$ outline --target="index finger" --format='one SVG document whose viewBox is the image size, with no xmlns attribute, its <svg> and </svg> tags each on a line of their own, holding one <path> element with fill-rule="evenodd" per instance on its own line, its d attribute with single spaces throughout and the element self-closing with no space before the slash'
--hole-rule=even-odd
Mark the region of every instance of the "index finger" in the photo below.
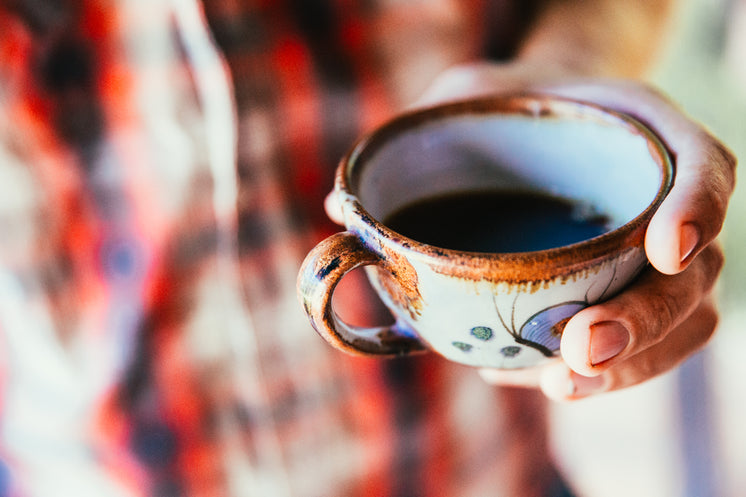
<svg viewBox="0 0 746 497">
<path fill-rule="evenodd" d="M 716 237 L 722 228 L 729 200 L 735 185 L 735 156 L 719 141 L 700 125 L 688 117 L 659 92 L 639 83 L 614 81 L 602 83 L 591 82 L 550 87 L 547 91 L 559 95 L 593 102 L 633 116 L 654 130 L 666 145 L 674 157 L 676 172 L 674 186 L 652 219 L 648 228 L 645 243 L 648 258 L 655 268 L 666 274 L 675 274 L 686 268 L 694 257 Z"/>
</svg>

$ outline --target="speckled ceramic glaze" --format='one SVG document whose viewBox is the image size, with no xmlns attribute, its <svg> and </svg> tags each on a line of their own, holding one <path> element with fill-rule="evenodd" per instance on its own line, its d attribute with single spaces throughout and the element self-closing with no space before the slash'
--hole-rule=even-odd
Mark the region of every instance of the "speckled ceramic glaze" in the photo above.
<svg viewBox="0 0 746 497">
<path fill-rule="evenodd" d="M 298 278 L 298 295 L 313 326 L 331 345 L 350 353 L 389 356 L 432 350 L 453 361 L 479 367 L 518 368 L 536 365 L 556 355 L 565 323 L 582 308 L 611 297 L 631 281 L 648 265 L 643 246 L 647 224 L 673 183 L 672 162 L 664 147 L 650 130 L 630 117 L 581 102 L 536 95 L 502 96 L 444 105 L 399 116 L 359 141 L 338 167 L 335 190 L 343 211 L 347 231 L 328 237 L 307 256 Z M 379 221 L 403 206 L 435 195 L 486 190 L 532 191 L 565 197 L 601 210 L 611 217 L 612 229 L 603 235 L 576 244 L 535 252 L 509 253 L 477 253 L 456 251 L 428 245 L 398 234 Z M 364 264 L 373 285 L 396 319 L 395 325 L 378 328 L 359 328 L 341 321 L 330 306 L 335 286 L 347 272 Z"/>
</svg>

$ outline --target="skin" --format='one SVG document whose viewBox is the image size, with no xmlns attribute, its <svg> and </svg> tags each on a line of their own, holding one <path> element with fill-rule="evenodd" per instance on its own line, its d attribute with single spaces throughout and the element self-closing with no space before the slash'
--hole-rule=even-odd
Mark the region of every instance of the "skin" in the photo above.
<svg viewBox="0 0 746 497">
<path fill-rule="evenodd" d="M 717 241 L 735 183 L 736 158 L 721 143 L 662 94 L 639 80 L 662 34 L 671 5 L 668 0 L 638 0 L 624 2 L 623 14 L 619 15 L 619 1 L 599 0 L 595 2 L 567 1 L 548 2 L 513 63 L 499 64 L 478 62 L 451 68 L 434 80 L 415 107 L 510 90 L 535 90 L 590 101 L 633 115 L 656 131 L 675 156 L 677 171 L 675 185 L 649 225 L 644 247 L 653 267 L 631 287 L 613 299 L 580 312 L 567 323 L 561 342 L 562 360 L 537 368 L 516 371 L 480 370 L 483 379 L 496 385 L 540 388 L 547 397 L 557 400 L 572 400 L 632 386 L 671 370 L 707 343 L 717 327 L 717 311 L 711 292 L 723 265 L 723 253 Z M 341 222 L 338 207 L 330 195 L 326 208 L 331 218 Z"/>
</svg>

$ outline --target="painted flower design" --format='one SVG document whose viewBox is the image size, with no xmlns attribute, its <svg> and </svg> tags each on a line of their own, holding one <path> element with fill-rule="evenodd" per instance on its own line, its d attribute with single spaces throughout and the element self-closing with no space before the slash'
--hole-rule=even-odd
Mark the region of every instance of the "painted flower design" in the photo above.
<svg viewBox="0 0 746 497">
<path fill-rule="evenodd" d="M 548 357 L 554 356 L 559 349 L 563 332 L 568 321 L 577 313 L 592 304 L 588 294 L 592 289 L 588 288 L 584 300 L 569 301 L 545 308 L 534 314 L 519 327 L 516 324 L 516 303 L 519 296 L 515 296 L 509 316 L 503 316 L 495 299 L 495 310 L 502 326 L 515 339 L 516 345 L 509 345 L 500 349 L 500 354 L 508 359 L 518 356 L 525 346 L 533 348 Z M 473 344 L 474 339 L 481 341 L 487 341 L 493 338 L 494 332 L 489 326 L 477 326 L 470 329 L 471 341 L 464 341 L 452 342 L 453 346 L 464 352 L 470 352 L 479 345 Z M 603 300 L 615 279 L 617 267 L 614 267 L 610 280 L 597 298 L 592 299 L 595 302 Z"/>
<path fill-rule="evenodd" d="M 561 337 L 565 326 L 572 316 L 587 306 L 585 302 L 576 301 L 559 304 L 540 311 L 523 324 L 518 334 L 514 335 L 518 343 L 522 343 L 535 348 L 548 356 L 553 355 L 560 347 Z"/>
<path fill-rule="evenodd" d="M 578 301 L 560 304 L 544 309 L 531 317 L 517 331 L 511 319 L 510 326 L 500 315 L 500 320 L 505 328 L 514 338 L 517 343 L 534 348 L 546 356 L 553 356 L 555 352 L 559 350 L 562 333 L 566 324 L 572 316 L 587 306 L 589 304 Z M 493 338 L 494 332 L 489 326 L 477 326 L 470 329 L 471 338 L 481 341 L 487 341 Z M 517 356 L 522 348 L 518 345 L 510 345 L 502 348 L 500 352 L 504 357 L 511 358 Z M 451 344 L 463 352 L 469 352 L 474 349 L 474 345 L 461 341 L 455 341 Z"/>
</svg>

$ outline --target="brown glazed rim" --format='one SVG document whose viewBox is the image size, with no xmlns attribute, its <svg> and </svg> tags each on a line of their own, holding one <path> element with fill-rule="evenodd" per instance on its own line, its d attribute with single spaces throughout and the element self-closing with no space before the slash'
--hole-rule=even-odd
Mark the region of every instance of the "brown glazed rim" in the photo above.
<svg viewBox="0 0 746 497">
<path fill-rule="evenodd" d="M 352 203 L 352 209 L 365 225 L 362 235 L 364 240 L 375 233 L 383 247 L 404 246 L 408 257 L 422 260 L 437 271 L 475 280 L 489 279 L 515 283 L 523 283 L 565 277 L 590 269 L 598 263 L 612 258 L 620 252 L 643 244 L 647 224 L 672 187 L 674 179 L 674 165 L 671 157 L 661 140 L 645 125 L 629 115 L 584 101 L 537 93 L 499 94 L 498 95 L 448 103 L 405 113 L 393 119 L 359 139 L 340 163 L 336 173 L 335 189 Z M 371 216 L 361 204 L 353 189 L 359 178 L 366 159 L 388 141 L 390 137 L 406 129 L 411 129 L 426 123 L 455 116 L 485 115 L 494 113 L 542 118 L 590 119 L 603 124 L 623 127 L 644 137 L 653 158 L 661 169 L 663 178 L 655 198 L 639 215 L 622 226 L 597 237 L 573 244 L 539 251 L 514 253 L 485 253 L 461 251 L 433 246 L 411 239 L 392 230 Z"/>
</svg>

